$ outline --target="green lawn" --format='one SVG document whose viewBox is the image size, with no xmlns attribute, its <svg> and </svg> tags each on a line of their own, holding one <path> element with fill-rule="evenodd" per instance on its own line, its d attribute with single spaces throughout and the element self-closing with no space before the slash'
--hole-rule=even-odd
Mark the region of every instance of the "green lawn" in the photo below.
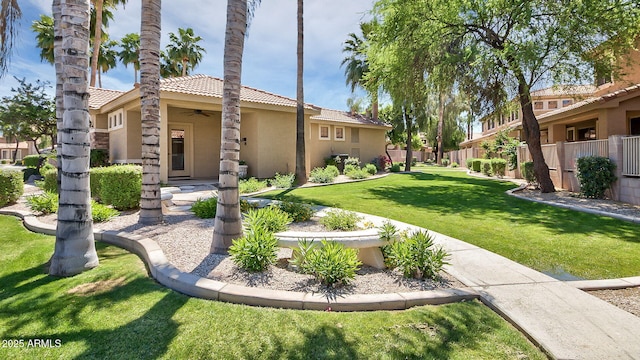
<svg viewBox="0 0 640 360">
<path fill-rule="evenodd" d="M 516 186 L 512 183 L 471 177 L 461 170 L 432 167 L 420 167 L 420 172 L 405 174 L 394 174 L 381 179 L 355 183 L 272 192 L 262 197 L 285 198 L 342 208 L 386 217 L 427 228 L 468 242 L 497 253 L 537 270 L 549 273 L 567 273 L 586 279 L 598 279 L 637 276 L 640 272 L 640 226 L 606 217 L 602 217 L 522 200 L 506 195 L 505 191 Z"/>
<path fill-rule="evenodd" d="M 27 232 L 15 218 L 0 215 L 0 340 L 0 359 L 122 359 L 188 359 L 470 359 L 545 359 L 543 355 L 509 324 L 477 301 L 438 306 L 426 306 L 404 311 L 389 312 L 334 313 L 256 308 L 190 298 L 160 286 L 147 276 L 142 262 L 135 256 L 115 247 L 97 244 L 100 267 L 71 278 L 53 278 L 45 274 L 44 265 L 53 251 L 54 238 Z M 59 340 L 62 346 L 53 348 L 27 348 L 29 339 Z M 13 340 L 25 342 L 22 348 L 7 347 Z"/>
</svg>

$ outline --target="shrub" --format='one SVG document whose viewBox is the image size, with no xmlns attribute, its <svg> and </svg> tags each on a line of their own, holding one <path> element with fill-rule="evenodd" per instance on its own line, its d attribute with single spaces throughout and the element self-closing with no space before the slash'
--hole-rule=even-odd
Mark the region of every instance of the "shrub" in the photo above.
<svg viewBox="0 0 640 360">
<path fill-rule="evenodd" d="M 339 174 L 338 168 L 332 165 L 328 165 L 324 168 L 315 168 L 311 171 L 310 176 L 310 181 L 316 183 L 332 183 Z"/>
<path fill-rule="evenodd" d="M 0 164 L 9 164 L 10 162 L 10 160 L 6 159 L 2 159 L 1 161 L 0 159 Z"/>
<path fill-rule="evenodd" d="M 101 201 L 100 195 L 101 189 L 101 179 L 104 173 L 108 171 L 108 167 L 97 167 L 95 168 L 90 168 L 90 189 L 92 198 L 96 199 L 97 201 Z"/>
<path fill-rule="evenodd" d="M 16 202 L 23 193 L 24 189 L 23 175 L 21 171 L 0 169 L 0 207 Z"/>
<path fill-rule="evenodd" d="M 40 162 L 40 156 L 38 155 L 28 155 L 24 157 L 23 156 L 22 162 L 24 166 L 29 167 L 36 168 L 39 166 Z"/>
<path fill-rule="evenodd" d="M 495 176 L 501 177 L 505 176 L 506 167 L 508 162 L 504 159 L 498 158 L 490 159 L 491 171 Z"/>
<path fill-rule="evenodd" d="M 23 164 L 22 160 L 16 160 L 15 163 L 16 166 L 22 166 Z"/>
<path fill-rule="evenodd" d="M 257 227 L 253 231 L 249 231 L 241 238 L 234 240 L 229 249 L 229 253 L 233 261 L 240 267 L 248 271 L 254 272 L 263 271 L 277 260 L 277 240 L 273 234 L 263 228 Z"/>
<path fill-rule="evenodd" d="M 57 176 L 57 169 L 54 167 L 53 169 L 49 169 L 41 172 L 43 177 L 41 181 L 36 182 L 36 185 L 45 191 L 48 192 L 58 193 Z"/>
<path fill-rule="evenodd" d="M 456 162 L 452 162 L 451 165 L 452 168 L 458 168 L 459 166 L 460 165 Z"/>
<path fill-rule="evenodd" d="M 397 164 L 393 164 L 390 169 L 391 172 L 400 172 L 401 170 L 400 164 L 396 163 Z"/>
<path fill-rule="evenodd" d="M 535 183 L 536 180 L 534 170 L 534 164 L 531 160 L 530 162 L 525 162 L 521 163 L 521 169 L 523 178 L 529 183 L 531 184 Z"/>
<path fill-rule="evenodd" d="M 377 173 L 377 169 L 375 165 L 371 164 L 366 164 L 363 169 L 369 174 L 371 175 L 375 175 Z"/>
<path fill-rule="evenodd" d="M 286 174 L 282 174 L 276 173 L 274 177 L 275 178 L 270 181 L 270 185 L 275 187 L 278 188 L 290 188 L 293 186 L 295 179 L 295 174 L 291 173 Z"/>
<path fill-rule="evenodd" d="M 245 227 L 248 232 L 254 232 L 258 227 L 272 233 L 280 232 L 286 230 L 288 224 L 292 223 L 292 218 L 285 212 L 276 207 L 271 206 L 260 209 L 256 209 L 250 210 L 246 213 L 244 218 L 245 222 Z"/>
<path fill-rule="evenodd" d="M 254 177 L 247 179 L 243 179 L 239 180 L 239 191 L 241 194 L 257 192 L 267 187 L 267 181 L 262 181 L 258 180 Z"/>
<path fill-rule="evenodd" d="M 301 222 L 310 220 L 314 214 L 314 210 L 312 208 L 309 204 L 293 202 L 285 201 L 273 205 L 288 214 L 292 218 L 293 222 Z"/>
<path fill-rule="evenodd" d="M 90 152 L 90 166 L 91 168 L 96 167 L 104 167 L 109 165 L 109 155 L 107 150 L 105 149 L 91 149 Z"/>
<path fill-rule="evenodd" d="M 320 219 L 320 223 L 330 230 L 338 230 L 349 231 L 357 229 L 357 224 L 362 218 L 355 213 L 350 211 L 335 209 L 327 212 L 325 216 Z"/>
<path fill-rule="evenodd" d="M 420 279 L 426 277 L 434 280 L 447 262 L 448 253 L 441 247 L 433 248 L 433 239 L 426 231 L 418 231 L 393 243 L 388 248 L 388 261 L 392 266 L 400 269 L 405 277 L 412 277 Z"/>
<path fill-rule="evenodd" d="M 391 223 L 391 222 L 387 220 L 383 224 L 383 225 L 378 228 L 378 235 L 380 239 L 389 242 L 395 240 L 399 232 L 396 226 Z"/>
<path fill-rule="evenodd" d="M 369 172 L 365 169 L 355 168 L 348 171 L 345 171 L 345 175 L 351 179 L 362 179 L 366 178 L 370 176 Z"/>
<path fill-rule="evenodd" d="M 482 168 L 482 163 L 483 159 L 480 159 L 474 158 L 472 162 L 472 170 L 475 172 L 481 172 Z"/>
<path fill-rule="evenodd" d="M 309 259 L 308 255 L 314 250 L 315 244 L 313 240 L 311 241 L 304 239 L 298 241 L 298 247 L 293 249 L 291 258 L 288 262 L 292 265 L 300 272 L 305 273 L 310 273 L 309 264 L 308 259 Z"/>
<path fill-rule="evenodd" d="M 491 161 L 486 159 L 482 159 L 484 160 L 481 160 L 482 169 L 482 173 L 485 175 L 490 176 L 492 175 L 491 168 Z"/>
<path fill-rule="evenodd" d="M 466 168 L 470 170 L 472 170 L 473 162 L 476 159 L 472 158 L 467 158 L 465 161 Z"/>
<path fill-rule="evenodd" d="M 191 210 L 197 217 L 202 218 L 213 218 L 216 216 L 217 206 L 217 197 L 213 197 L 206 199 L 202 199 L 200 198 L 195 201 L 191 208 Z"/>
<path fill-rule="evenodd" d="M 346 164 L 344 167 L 344 171 L 342 172 L 346 175 L 349 171 L 350 172 L 356 171 L 360 169 L 359 166 L 351 164 Z"/>
<path fill-rule="evenodd" d="M 99 203 L 92 199 L 92 218 L 94 222 L 105 222 L 111 219 L 120 215 L 120 212 L 117 210 L 107 206 Z"/>
<path fill-rule="evenodd" d="M 345 167 L 346 170 L 346 166 L 351 165 L 355 166 L 356 167 L 360 167 L 360 162 L 359 158 L 355 157 L 349 157 L 344 161 Z"/>
<path fill-rule="evenodd" d="M 355 275 L 361 264 L 357 257 L 357 250 L 352 248 L 345 248 L 341 243 L 322 240 L 322 246 L 319 248 L 312 249 L 305 254 L 304 265 L 303 272 L 314 275 L 319 281 L 326 285 L 332 285 L 347 284 Z"/>
<path fill-rule="evenodd" d="M 577 158 L 577 177 L 580 182 L 580 192 L 582 196 L 589 198 L 595 198 L 599 199 L 604 198 L 605 192 L 616 180 L 614 173 L 616 166 L 609 158 L 593 156 L 589 156 L 585 157 Z"/>
<path fill-rule="evenodd" d="M 385 155 L 381 155 L 376 158 L 372 160 L 372 165 L 373 163 L 376 167 L 378 171 L 383 171 L 391 165 L 391 162 L 389 158 Z"/>
<path fill-rule="evenodd" d="M 325 167 L 325 171 L 329 174 L 335 178 L 336 177 L 340 175 L 340 172 L 336 166 L 329 165 Z"/>
<path fill-rule="evenodd" d="M 412 158 L 411 162 L 411 166 L 416 166 L 417 164 L 417 158 L 413 157 L 415 158 Z"/>
<path fill-rule="evenodd" d="M 106 167 L 100 177 L 100 187 L 99 191 L 101 202 L 107 205 L 112 205 L 115 209 L 122 210 L 132 209 L 138 207 L 140 201 L 141 193 L 142 174 L 141 167 L 136 165 L 116 165 L 114 166 Z"/>
<path fill-rule="evenodd" d="M 443 167 L 444 166 L 446 167 L 449 166 L 450 162 L 451 161 L 447 158 L 443 158 L 441 161 Z"/>
<path fill-rule="evenodd" d="M 329 157 L 324 159 L 325 165 L 326 166 L 332 165 L 333 166 L 337 166 L 337 164 L 341 163 L 341 160 L 339 156 L 334 156 L 336 157 Z"/>
<path fill-rule="evenodd" d="M 46 192 L 36 195 L 31 195 L 26 198 L 27 204 L 32 211 L 45 215 L 48 214 L 56 213 L 58 209 L 58 197 L 57 193 L 51 192 Z"/>
<path fill-rule="evenodd" d="M 258 203 L 254 202 L 249 202 L 248 200 L 240 198 L 240 209 L 242 213 L 245 213 L 251 210 L 259 208 L 258 207 Z"/>
</svg>

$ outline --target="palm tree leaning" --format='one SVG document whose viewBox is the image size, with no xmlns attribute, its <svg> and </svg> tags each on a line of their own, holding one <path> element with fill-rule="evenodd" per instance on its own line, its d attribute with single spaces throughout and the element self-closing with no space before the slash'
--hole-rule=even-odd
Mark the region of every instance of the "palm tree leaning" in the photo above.
<svg viewBox="0 0 640 360">
<path fill-rule="evenodd" d="M 161 201 L 160 174 L 160 111 L 159 107 L 160 97 L 160 60 L 159 56 L 161 32 L 161 0 L 142 0 L 141 5 L 140 57 L 141 80 L 140 91 L 141 102 L 142 142 L 142 188 L 141 193 L 139 222 L 143 224 L 157 224 L 163 221 Z"/>
<path fill-rule="evenodd" d="M 304 100 L 303 72 L 304 58 L 304 31 L 303 10 L 304 0 L 298 0 L 297 3 L 297 86 L 297 102 L 296 125 L 296 168 L 295 172 L 297 184 L 303 185 L 307 182 L 306 163 L 305 141 Z"/>
<path fill-rule="evenodd" d="M 64 87 L 64 113 L 62 125 L 58 132 L 61 136 L 61 145 L 58 150 L 61 154 L 61 183 L 59 189 L 60 194 L 55 247 L 48 273 L 55 276 L 71 276 L 98 266 L 98 257 L 95 249 L 91 211 L 89 179 L 89 123 L 88 100 L 89 38 L 90 9 L 89 0 L 66 0 L 62 5 L 63 9 L 55 9 L 54 12 L 62 10 L 60 25 L 62 29 L 62 59 L 56 58 L 56 62 L 61 61 Z"/>
<path fill-rule="evenodd" d="M 373 22 L 360 23 L 361 31 L 363 35 L 361 37 L 354 33 L 348 34 L 348 38 L 345 42 L 342 52 L 348 54 L 341 63 L 341 66 L 345 66 L 345 74 L 346 84 L 349 85 L 352 92 L 353 93 L 358 86 L 368 91 L 371 97 L 372 116 L 376 121 L 378 118 L 378 86 L 375 79 L 366 79 L 369 74 L 369 66 L 367 58 L 367 46 L 368 36 L 372 31 L 374 24 Z"/>
<path fill-rule="evenodd" d="M 97 72 L 99 63 L 98 56 L 100 50 L 102 39 L 103 13 L 103 8 L 105 7 L 113 8 L 119 4 L 126 4 L 126 0 L 91 0 L 94 4 L 95 16 L 95 25 L 93 37 L 94 40 L 93 45 L 93 49 L 91 59 L 91 73 L 90 86 L 95 86 Z"/>
<path fill-rule="evenodd" d="M 121 40 L 120 43 L 121 50 L 118 54 L 120 61 L 127 67 L 128 64 L 132 64 L 134 69 L 134 84 L 138 82 L 138 72 L 140 69 L 140 64 L 139 60 L 140 54 L 140 36 L 135 33 L 126 34 Z"/>
<path fill-rule="evenodd" d="M 1 0 L 0 3 L 0 79 L 4 74 L 7 69 L 10 52 L 13 46 L 15 36 L 17 30 L 15 24 L 22 14 L 17 0 Z"/>
<path fill-rule="evenodd" d="M 114 40 L 110 40 L 101 42 L 100 51 L 98 58 L 98 87 L 102 88 L 101 78 L 101 74 L 105 73 L 109 70 L 113 69 L 117 66 L 117 62 L 118 52 L 114 49 L 118 44 L 118 42 Z"/>
<path fill-rule="evenodd" d="M 169 33 L 170 42 L 167 46 L 167 54 L 170 59 L 175 62 L 181 64 L 181 76 L 185 76 L 188 75 L 189 70 L 193 70 L 202 60 L 203 54 L 207 51 L 197 43 L 203 40 L 201 36 L 195 36 L 194 32 L 192 28 L 183 29 L 179 27 L 177 35 L 173 33 Z"/>
</svg>

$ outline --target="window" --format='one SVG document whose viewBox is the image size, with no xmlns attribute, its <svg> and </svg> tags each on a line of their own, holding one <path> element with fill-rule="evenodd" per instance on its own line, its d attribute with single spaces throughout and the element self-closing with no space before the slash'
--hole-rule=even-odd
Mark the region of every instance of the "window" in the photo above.
<svg viewBox="0 0 640 360">
<path fill-rule="evenodd" d="M 571 142 L 576 140 L 576 134 L 575 127 L 567 127 L 566 131 L 566 141 Z"/>
<path fill-rule="evenodd" d="M 570 99 L 566 99 L 568 100 L 562 100 L 562 106 L 565 107 L 569 106 L 573 104 L 573 101 Z"/>
<path fill-rule="evenodd" d="M 537 101 L 535 102 L 534 103 L 534 110 L 542 110 L 543 108 L 543 102 L 541 101 Z"/>
<path fill-rule="evenodd" d="M 337 141 L 345 141 L 345 128 L 343 127 L 336 127 L 338 126 L 334 127 L 334 139 Z"/>
<path fill-rule="evenodd" d="M 319 139 L 322 140 L 330 140 L 329 127 L 330 126 L 325 126 L 321 125 L 319 128 Z"/>
<path fill-rule="evenodd" d="M 554 101 L 549 101 L 548 104 L 547 103 L 549 109 L 557 109 L 558 107 L 558 103 L 555 99 Z"/>
<path fill-rule="evenodd" d="M 124 121 L 123 119 L 124 115 L 124 111 L 121 109 L 119 110 L 108 114 L 108 130 L 116 130 L 124 127 Z"/>
<path fill-rule="evenodd" d="M 578 140 L 595 140 L 597 139 L 596 135 L 596 131 L 595 127 L 592 127 L 588 128 L 578 129 Z"/>
<path fill-rule="evenodd" d="M 359 129 L 357 128 L 351 128 L 351 142 L 354 143 L 359 143 Z"/>
<path fill-rule="evenodd" d="M 630 119 L 630 135 L 640 135 L 640 117 L 638 117 Z"/>
</svg>

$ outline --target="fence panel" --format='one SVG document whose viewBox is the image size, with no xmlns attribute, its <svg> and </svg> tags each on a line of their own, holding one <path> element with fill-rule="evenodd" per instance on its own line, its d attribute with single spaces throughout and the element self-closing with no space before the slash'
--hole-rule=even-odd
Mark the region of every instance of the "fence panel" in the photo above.
<svg viewBox="0 0 640 360">
<path fill-rule="evenodd" d="M 626 176 L 640 176 L 640 136 L 635 136 L 633 137 L 628 137 L 622 138 L 622 174 Z"/>
<path fill-rule="evenodd" d="M 566 143 L 564 145 L 565 150 L 564 163 L 564 169 L 569 170 L 576 170 L 576 159 L 587 156 L 592 156 L 609 157 L 609 152 L 608 139 L 602 140 L 585 141 Z"/>
<path fill-rule="evenodd" d="M 545 145 L 542 145 L 542 150 L 545 161 L 550 170 L 555 170 L 557 169 L 559 165 L 559 161 L 557 151 L 557 146 L 554 144 L 549 144 Z"/>
</svg>

